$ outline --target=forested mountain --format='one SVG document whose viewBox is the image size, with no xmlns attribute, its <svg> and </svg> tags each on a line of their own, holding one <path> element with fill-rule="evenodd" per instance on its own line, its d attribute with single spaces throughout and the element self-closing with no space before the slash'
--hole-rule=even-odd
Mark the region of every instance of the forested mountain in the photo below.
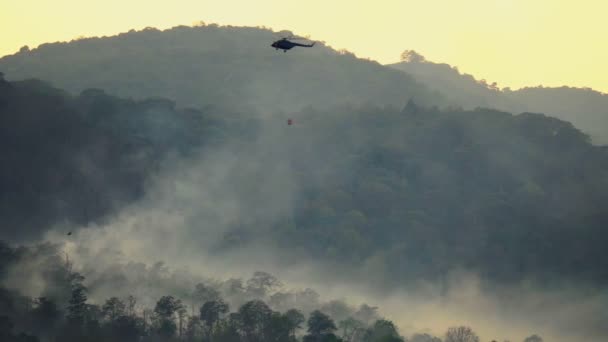
<svg viewBox="0 0 608 342">
<path fill-rule="evenodd" d="M 544 107 L 556 90 L 528 89 L 510 93 L 479 84 L 471 77 L 464 79 L 452 69 L 421 63 L 450 97 L 445 99 L 408 75 L 321 45 L 314 49 L 276 52 L 267 45 L 277 36 L 266 29 L 207 26 L 128 32 L 115 37 L 49 44 L 0 59 L 0 68 L 8 79 L 45 78 L 0 82 L 0 238 L 9 242 L 0 244 L 0 341 L 60 340 L 223 341 L 334 341 L 369 342 L 394 341 L 431 342 L 454 321 L 443 317 L 428 331 L 423 321 L 443 311 L 444 297 L 427 305 L 425 294 L 460 292 L 452 282 L 454 272 L 479 280 L 479 294 L 495 293 L 504 317 L 540 322 L 556 336 L 563 332 L 595 342 L 606 336 L 604 312 L 608 269 L 605 247 L 608 242 L 608 148 L 591 144 L 589 136 L 567 121 L 522 110 L 521 103 Z M 262 269 L 291 279 L 350 285 L 387 296 L 398 291 L 422 293 L 420 318 L 402 334 L 372 306 L 322 301 L 314 290 L 282 290 L 276 277 L 257 272 L 247 283 L 229 274 Z M 596 303 L 555 317 L 520 316 L 517 305 L 557 309 L 573 291 L 573 299 Z M 465 290 L 451 314 L 460 318 L 474 296 Z M 448 104 L 471 100 L 463 105 L 519 108 L 514 113 L 486 108 L 464 109 Z M 479 337 L 465 327 L 449 329 L 444 341 L 453 342 L 450 334 L 467 334 L 475 342 Z M 410 310 L 410 318 L 417 316 L 411 296 L 398 312 Z M 600 112 L 603 95 L 592 95 L 597 107 L 589 112 Z M 484 316 L 489 308 L 472 305 L 477 315 Z M 181 268 L 202 272 L 193 277 Z M 550 294 L 535 298 L 538 288 Z M 136 291 L 137 304 L 127 296 Z M 309 316 L 305 332 L 303 315 Z"/>
<path fill-rule="evenodd" d="M 199 145 L 206 137 L 204 128 L 215 129 L 210 115 L 205 117 L 195 110 L 176 110 L 172 101 L 161 99 L 152 99 L 141 101 L 124 100 L 109 96 L 100 90 L 88 89 L 76 97 L 36 80 L 7 82 L 0 78 L 0 159 L 3 166 L 0 171 L 0 224 L 3 228 L 0 234 L 3 238 L 19 239 L 39 236 L 39 232 L 52 224 L 67 220 L 72 223 L 85 224 L 101 217 L 142 196 L 147 175 L 155 170 L 163 158 L 170 152 L 185 153 Z M 204 119 L 210 120 L 203 126 Z"/>
<path fill-rule="evenodd" d="M 169 98 L 184 106 L 230 105 L 256 109 L 261 111 L 298 110 L 309 105 L 322 108 L 327 106 L 343 104 L 390 104 L 403 107 L 409 98 L 423 105 L 460 105 L 467 109 L 486 107 L 514 113 L 530 112 L 541 113 L 568 121 L 592 137 L 594 143 L 605 144 L 608 140 L 608 96 L 589 89 L 567 88 L 525 88 L 517 91 L 501 90 L 445 64 L 432 63 L 421 58 L 390 65 L 410 75 L 397 74 L 375 62 L 359 59 L 347 52 L 333 50 L 322 42 L 313 49 L 293 50 L 286 54 L 280 53 L 269 47 L 271 42 L 287 32 L 280 34 L 262 28 L 220 27 L 215 24 L 197 27 L 182 26 L 162 31 L 151 28 L 140 31 L 132 31 L 111 37 L 83 38 L 66 43 L 49 43 L 32 50 L 25 47 L 18 53 L 0 58 L 0 69 L 9 80 L 36 78 L 46 80 L 74 94 L 91 87 L 103 89 L 110 94 L 139 99 L 155 96 Z"/>
<path fill-rule="evenodd" d="M 514 113 L 528 112 L 541 113 L 571 122 L 578 128 L 592 137 L 594 143 L 604 145 L 608 144 L 608 95 L 586 88 L 561 87 L 557 88 L 547 87 L 528 87 L 517 90 L 499 89 L 495 83 L 490 84 L 484 80 L 477 80 L 472 75 L 460 73 L 458 69 L 446 64 L 433 63 L 425 60 L 422 56 L 410 51 L 407 57 L 412 58 L 389 66 L 412 75 L 418 80 L 433 89 L 440 91 L 450 102 L 458 104 L 467 109 L 473 109 L 479 107 L 493 108 Z"/>
<path fill-rule="evenodd" d="M 271 48 L 270 43 L 282 36 L 267 29 L 210 26 L 178 27 L 162 31 L 151 28 L 136 32 L 132 31 L 111 37 L 81 39 L 67 43 L 54 43 L 44 44 L 33 50 L 25 48 L 17 54 L 0 58 L 0 69 L 8 80 L 18 80 L 33 77 L 43 79 L 71 92 L 77 93 L 91 87 L 103 89 L 109 93 L 125 97 L 146 98 L 152 96 L 168 97 L 183 106 L 224 105 L 228 104 L 252 106 L 265 111 L 273 111 L 279 109 L 296 110 L 309 105 L 324 107 L 330 105 L 371 103 L 403 106 L 410 97 L 421 103 L 442 104 L 441 95 L 431 92 L 408 75 L 397 73 L 375 62 L 358 59 L 351 54 L 338 52 L 320 43 L 313 49 L 293 50 L 286 54 Z"/>
<path fill-rule="evenodd" d="M 604 284 L 608 279 L 603 251 L 608 236 L 605 231 L 608 217 L 603 207 L 608 195 L 608 154 L 604 148 L 591 146 L 586 136 L 568 123 L 538 114 L 515 115 L 491 110 L 463 111 L 426 109 L 411 102 L 403 110 L 375 107 L 337 107 L 325 110 L 308 109 L 294 114 L 295 126 L 286 125 L 282 116 L 175 110 L 171 102 L 164 100 L 131 101 L 115 98 L 91 89 L 75 98 L 39 82 L 1 82 L 2 154 L 5 161 L 1 181 L 4 236 L 14 236 L 28 228 L 41 230 L 65 219 L 81 225 L 120 210 L 121 206 L 146 197 L 146 178 L 155 173 L 170 151 L 177 151 L 178 160 L 202 159 L 189 167 L 193 173 L 208 176 L 202 180 L 179 176 L 178 180 L 198 197 L 213 191 L 218 197 L 209 203 L 201 197 L 170 198 L 169 202 L 190 210 L 191 219 L 174 228 L 180 250 L 199 250 L 198 230 L 206 228 L 203 219 L 201 212 L 218 212 L 221 203 L 244 207 L 238 215 L 233 212 L 215 239 L 202 237 L 217 254 L 240 249 L 257 241 L 274 241 L 293 256 L 283 259 L 287 263 L 302 257 L 308 260 L 329 261 L 354 268 L 352 274 L 374 274 L 379 286 L 423 279 L 438 281 L 451 269 L 461 266 L 481 274 L 487 281 L 516 282 L 531 276 L 546 280 L 560 278 Z M 225 178 L 213 182 L 214 190 L 205 182 L 213 180 L 210 166 Z M 230 157 L 230 167 L 221 164 Z M 218 161 L 203 159 L 213 155 Z M 170 163 L 164 169 L 178 168 Z"/>
<path fill-rule="evenodd" d="M 513 91 L 505 91 L 504 93 L 507 97 L 525 105 L 528 111 L 541 112 L 570 122 L 590 136 L 595 144 L 608 145 L 608 94 L 601 93 L 587 88 L 577 88 L 564 86 L 559 88 L 541 87 L 528 87 Z"/>
<path fill-rule="evenodd" d="M 100 281 L 91 282 L 83 275 L 73 270 L 71 263 L 63 260 L 58 247 L 50 244 L 13 248 L 0 242 L 0 271 L 3 277 L 21 280 L 31 279 L 37 273 L 43 287 L 38 296 L 33 298 L 21 293 L 32 284 L 25 284 L 21 291 L 0 286 L 0 336 L 4 342 L 70 341 L 139 341 L 146 342 L 179 341 L 191 342 L 202 341 L 253 342 L 272 341 L 285 342 L 308 341 L 337 342 L 441 342 L 440 338 L 424 333 L 412 333 L 407 340 L 392 321 L 382 317 L 377 308 L 364 304 L 353 306 L 341 300 L 322 300 L 314 289 L 297 290 L 286 288 L 280 280 L 268 273 L 256 271 L 248 279 L 232 278 L 227 280 L 177 277 L 173 274 L 168 275 L 163 266 L 128 265 L 123 269 L 115 270 L 114 280 L 130 286 L 128 294 L 123 296 L 115 292 L 109 298 L 92 297 Z M 478 339 L 478 335 L 469 326 L 452 326 L 445 331 L 446 342 L 463 335 Z M 169 293 L 160 293 L 152 298 L 140 296 L 143 287 L 157 291 L 166 285 L 173 290 Z M 20 269 L 24 264 L 30 265 L 27 271 Z M 135 280 L 139 283 L 128 283 Z"/>
<path fill-rule="evenodd" d="M 156 165 L 167 158 L 167 151 L 175 151 L 181 159 L 192 159 L 237 142 L 239 148 L 228 151 L 239 160 L 227 178 L 243 197 L 258 196 L 244 202 L 250 204 L 269 199 L 265 174 L 277 181 L 275 169 L 285 160 L 297 186 L 297 200 L 292 217 L 276 219 L 270 229 L 263 227 L 268 221 L 251 220 L 229 227 L 214 246 L 220 258 L 257 241 L 275 240 L 293 253 L 285 258 L 288 263 L 297 258 L 317 260 L 381 287 L 389 283 L 400 286 L 422 278 L 440 284 L 450 269 L 460 266 L 479 272 L 488 283 L 505 285 L 522 279 L 541 278 L 556 286 L 565 280 L 598 285 L 606 282 L 604 251 L 606 218 L 602 205 L 606 199 L 607 150 L 590 145 L 584 135 L 565 122 L 535 114 L 514 115 L 493 111 L 433 111 L 410 103 L 403 110 L 375 107 L 339 107 L 324 111 L 307 110 L 293 115 L 296 124 L 289 128 L 282 118 L 248 117 L 228 112 L 177 111 L 169 100 L 130 101 L 109 96 L 98 90 L 89 90 L 75 97 L 37 81 L 0 83 L 2 119 L 12 128 L 14 135 L 2 134 L 3 146 L 20 147 L 11 155 L 12 169 L 22 175 L 22 183 L 12 183 L 11 175 L 3 174 L 3 187 L 12 186 L 12 191 L 4 193 L 4 212 L 45 216 L 44 206 L 29 203 L 39 195 L 67 202 L 77 214 L 93 200 L 78 192 L 91 189 L 97 196 L 121 199 L 108 211 L 118 211 L 130 201 L 147 201 L 144 180 L 158 172 Z M 87 340 L 198 341 L 304 340 L 369 342 L 405 340 L 388 317 L 383 319 L 373 306 L 354 306 L 338 300 L 322 301 L 314 290 L 285 290 L 277 279 L 260 271 L 246 282 L 240 279 L 216 280 L 169 271 L 160 263 L 148 266 L 139 263 L 109 264 L 97 258 L 77 272 L 58 246 L 46 244 L 19 248 L 0 243 L 0 333 L 5 341 Z M 175 243 L 183 253 L 200 247 L 199 235 L 207 239 L 200 221 L 194 231 L 182 224 L 171 226 L 172 241 L 161 240 L 166 249 Z M 72 156 L 88 159 L 85 165 L 95 165 L 98 183 L 90 184 L 88 169 L 73 163 Z M 427 333 L 408 333 L 410 341 L 437 342 L 442 340 Z M 478 336 L 465 326 L 447 329 L 446 341 L 461 333 Z M 60 211 L 39 221 L 40 226 L 62 216 L 73 218 L 70 211 Z M 55 149 L 53 164 L 30 158 L 50 153 L 49 148 Z M 5 237 L 23 228 L 18 221 L 11 226 L 2 225 Z M 64 178 L 59 187 L 49 173 L 84 175 Z M 136 235 L 155 234 L 153 221 Z M 584 332 L 595 342 L 601 328 Z M 249 153 L 263 160 L 251 169 Z M 93 246 L 80 239 L 79 253 Z M 31 183 L 38 192 L 19 194 Z M 204 163 L 193 171 L 208 176 Z M 72 189 L 77 198 L 68 197 L 63 189 Z M 129 182 L 119 177 L 131 170 Z M 126 149 L 134 139 L 144 142 Z M 196 192 L 200 185 L 185 181 Z M 194 208 L 205 210 L 205 205 L 194 203 Z M 16 195 L 29 201 L 14 201 Z"/>
</svg>

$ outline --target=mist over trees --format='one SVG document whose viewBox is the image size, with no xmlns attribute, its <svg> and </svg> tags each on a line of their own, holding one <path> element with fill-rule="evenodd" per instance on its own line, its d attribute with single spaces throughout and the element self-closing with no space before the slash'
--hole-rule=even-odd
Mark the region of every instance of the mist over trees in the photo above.
<svg viewBox="0 0 608 342">
<path fill-rule="evenodd" d="M 383 316 L 377 306 L 327 298 L 311 288 L 290 289 L 274 274 L 256 270 L 249 278 L 210 279 L 169 268 L 161 258 L 174 252 L 202 265 L 230 260 L 231 265 L 260 263 L 262 253 L 273 254 L 280 269 L 313 264 L 321 279 L 374 288 L 377 292 L 434 287 L 447 293 L 454 269 L 479 276 L 481 290 L 505 296 L 504 304 L 514 306 L 512 288 L 581 289 L 581 296 L 597 293 L 601 304 L 608 279 L 606 252 L 608 216 L 604 207 L 608 197 L 608 148 L 592 145 L 589 136 L 570 123 L 553 117 L 517 110 L 518 115 L 483 107 L 470 110 L 445 105 L 468 99 L 467 84 L 487 106 L 521 108 L 496 87 L 454 74 L 443 96 L 402 73 L 325 46 L 288 55 L 276 54 L 267 45 L 276 35 L 267 29 L 204 26 L 160 31 L 152 28 L 108 38 L 92 38 L 49 44 L 0 59 L 0 150 L 0 238 L 14 242 L 42 242 L 35 245 L 0 244 L 0 338 L 9 341 L 176 341 L 344 341 L 479 342 L 480 336 L 467 324 L 445 324 L 441 337 L 422 331 L 399 332 L 401 322 Z M 580 336 L 606 336 L 595 305 L 566 327 Z M 402 55 L 407 64 L 436 69 L 419 54 L 411 50 Z M 63 91 L 40 80 L 6 81 L 35 76 L 51 81 Z M 61 241 L 61 248 L 43 240 Z M 537 334 L 525 342 L 540 341 Z M 73 251 L 71 259 L 62 249 Z"/>
<path fill-rule="evenodd" d="M 52 224 L 66 220 L 76 224 L 84 224 L 98 219 L 123 205 L 141 197 L 147 175 L 157 169 L 162 159 L 171 153 L 185 154 L 207 137 L 199 122 L 205 119 L 195 110 L 176 110 L 172 101 L 161 99 L 151 99 L 139 102 L 111 97 L 100 90 L 88 89 L 75 98 L 40 81 L 7 82 L 0 79 L 0 151 L 3 167 L 0 173 L 0 215 L 0 237 L 15 239 L 38 236 L 37 232 Z M 214 130 L 211 114 L 207 128 Z"/>
<path fill-rule="evenodd" d="M 591 146 L 587 137 L 568 123 L 538 114 L 515 115 L 491 110 L 445 111 L 423 108 L 411 102 L 404 109 L 371 107 L 338 107 L 327 110 L 306 110 L 292 114 L 299 126 L 275 136 L 272 145 L 281 146 L 283 162 L 289 161 L 293 182 L 299 186 L 293 216 L 268 223 L 263 220 L 229 226 L 213 247 L 220 254 L 260 240 L 273 240 L 287 250 L 298 245 L 298 252 L 284 261 L 302 258 L 319 261 L 328 260 L 364 273 L 371 272 L 379 286 L 429 279 L 436 282 L 456 266 L 480 273 L 489 282 L 514 283 L 533 275 L 542 282 L 562 279 L 604 284 L 608 279 L 602 255 L 607 217 L 603 207 L 607 194 L 608 157 L 604 148 Z M 27 212 L 35 212 L 33 226 L 41 231 L 64 219 L 83 224 L 117 210 L 110 206 L 135 202 L 144 191 L 144 180 L 170 151 L 177 151 L 186 159 L 196 151 L 209 151 L 230 141 L 249 146 L 258 139 L 262 121 L 269 120 L 282 127 L 282 116 L 266 119 L 192 111 L 177 111 L 167 102 L 121 100 L 92 90 L 74 98 L 40 83 L 3 83 L 4 152 L 11 168 L 0 180 L 7 191 L 3 192 L 4 226 L 28 227 Z M 271 158 L 255 173 L 272 171 L 273 155 L 261 151 L 263 158 Z M 60 202 L 66 210 L 44 213 Z M 255 196 L 255 187 L 250 195 L 240 189 L 241 196 Z M 4 237 L 14 233 L 10 228 L 3 229 Z M 389 272 L 378 272 L 378 263 Z M 238 171 L 232 181 L 241 181 Z M 249 153 L 246 148 L 234 153 Z M 54 154 L 54 164 L 47 161 Z"/>
<path fill-rule="evenodd" d="M 181 298 L 169 293 L 143 303 L 133 296 L 91 299 L 91 291 L 84 276 L 74 270 L 68 260 L 63 260 L 58 246 L 47 244 L 13 247 L 0 241 L 0 249 L 6 258 L 0 260 L 3 284 L 11 269 L 31 259 L 33 255 L 42 255 L 48 265 L 32 271 L 48 274 L 43 283 L 46 287 L 39 297 L 33 298 L 22 294 L 17 290 L 0 286 L 0 334 L 4 341 L 171 341 L 303 341 L 388 342 L 440 342 L 441 338 L 426 334 L 414 334 L 408 338 L 402 336 L 393 322 L 379 316 L 376 311 L 371 317 L 363 313 L 370 307 L 364 304 L 357 310 L 343 302 L 345 316 L 341 319 L 322 309 L 329 303 L 339 303 L 336 299 L 327 303 L 311 302 L 282 311 L 272 304 L 274 296 L 291 290 L 277 288 L 262 295 L 257 286 L 243 288 L 242 296 L 236 296 L 225 285 L 231 281 L 205 280 L 193 289 L 178 289 L 183 284 L 175 283 L 174 291 L 184 293 Z M 469 326 L 448 327 L 444 342 L 474 342 L 480 340 Z M 213 288 L 215 292 L 214 298 L 199 304 L 188 304 L 203 286 Z M 257 271 L 245 283 L 256 283 L 267 290 L 271 287 L 260 283 L 260 279 L 276 282 L 277 278 L 265 272 Z M 523 342 L 543 342 L 539 335 L 532 335 Z"/>
</svg>

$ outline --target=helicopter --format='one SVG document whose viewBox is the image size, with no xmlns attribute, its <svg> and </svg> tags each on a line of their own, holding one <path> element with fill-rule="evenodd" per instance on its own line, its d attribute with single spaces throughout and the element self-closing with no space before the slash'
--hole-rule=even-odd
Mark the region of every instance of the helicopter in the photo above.
<svg viewBox="0 0 608 342">
<path fill-rule="evenodd" d="M 285 37 L 283 38 L 278 40 L 272 43 L 271 46 L 273 47 L 277 50 L 281 49 L 285 52 L 286 52 L 294 47 L 298 46 L 301 47 L 312 47 L 314 46 L 316 42 L 312 42 L 311 44 L 304 44 L 293 42 L 290 40 L 302 39 L 304 38 L 290 37 Z"/>
</svg>

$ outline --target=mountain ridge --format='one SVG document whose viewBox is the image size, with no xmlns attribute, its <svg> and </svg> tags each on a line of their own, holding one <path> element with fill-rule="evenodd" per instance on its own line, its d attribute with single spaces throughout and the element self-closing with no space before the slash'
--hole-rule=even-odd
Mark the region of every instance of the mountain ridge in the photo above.
<svg viewBox="0 0 608 342">
<path fill-rule="evenodd" d="M 417 58 L 412 61 L 406 60 L 398 63 L 390 64 L 388 66 L 412 75 L 421 82 L 447 96 L 448 100 L 456 103 L 467 109 L 472 109 L 478 106 L 483 106 L 514 113 L 531 112 L 542 113 L 571 122 L 592 137 L 595 144 L 608 145 L 608 95 L 590 88 L 581 88 L 565 86 L 557 87 L 525 87 L 515 90 L 508 88 L 499 89 L 495 83 L 489 84 L 484 80 L 477 80 L 472 75 L 460 72 L 457 68 L 445 63 L 436 63 L 429 61 L 414 53 Z"/>
</svg>

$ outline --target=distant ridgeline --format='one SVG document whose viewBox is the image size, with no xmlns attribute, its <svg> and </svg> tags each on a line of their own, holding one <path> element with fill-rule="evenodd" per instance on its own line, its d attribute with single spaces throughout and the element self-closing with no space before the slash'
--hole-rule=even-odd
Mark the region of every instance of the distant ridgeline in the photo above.
<svg viewBox="0 0 608 342">
<path fill-rule="evenodd" d="M 48 43 L 31 50 L 27 48 L 13 55 L 0 58 L 0 68 L 10 80 L 37 78 L 49 81 L 57 86 L 76 94 L 90 87 L 103 89 L 110 94 L 139 99 L 155 96 L 170 98 L 182 106 L 237 105 L 262 111 L 297 110 L 310 105 L 320 107 L 349 103 L 354 105 L 368 103 L 403 107 L 409 98 L 415 98 L 417 103 L 443 105 L 442 96 L 417 82 L 409 75 L 397 72 L 372 61 L 358 59 L 350 53 L 335 51 L 321 42 L 313 48 L 286 54 L 277 52 L 269 46 L 279 35 L 267 29 L 209 26 L 195 27 L 180 26 L 162 31 L 151 28 L 110 37 L 77 39 L 68 43 Z"/>
<path fill-rule="evenodd" d="M 470 111 L 426 109 L 411 102 L 401 110 L 374 106 L 341 106 L 323 110 L 305 109 L 293 115 L 296 125 L 277 124 L 290 132 L 269 137 L 260 130 L 267 118 L 250 111 L 243 114 L 216 109 L 178 110 L 166 99 L 135 101 L 116 98 L 97 90 L 89 90 L 76 97 L 34 80 L 21 82 L 0 82 L 0 221 L 2 237 L 37 237 L 52 224 L 66 220 L 80 224 L 97 220 L 142 197 L 146 180 L 172 152 L 180 158 L 195 158 L 200 149 L 211 151 L 226 144 L 241 142 L 251 145 L 260 139 L 276 139 L 275 144 L 286 150 L 297 187 L 297 204 L 292 218 L 276 222 L 271 229 L 251 227 L 226 233 L 238 237 L 236 246 L 228 241 L 217 247 L 229 250 L 259 239 L 272 239 L 289 251 L 296 249 L 310 260 L 331 260 L 351 269 L 353 276 L 363 276 L 382 284 L 397 284 L 416 279 L 439 280 L 457 266 L 476 272 L 489 281 L 507 283 L 532 277 L 547 281 L 557 279 L 607 284 L 608 272 L 606 253 L 608 218 L 608 149 L 591 145 L 587 137 L 567 122 L 537 114 L 516 115 L 485 109 Z M 273 171 L 274 163 L 267 163 L 261 173 Z"/>
<path fill-rule="evenodd" d="M 460 105 L 467 109 L 471 109 L 481 106 L 515 113 L 528 112 L 542 113 L 572 122 L 575 126 L 591 136 L 594 143 L 608 145 L 608 95 L 586 88 L 558 87 L 529 87 L 517 90 L 512 90 L 508 88 L 499 89 L 496 83 L 489 84 L 484 80 L 476 80 L 472 75 L 460 73 L 458 69 L 447 64 L 439 64 L 428 61 L 413 51 L 406 51 L 402 57 L 404 61 L 389 66 L 412 75 L 420 82 L 444 94 L 449 102 Z"/>
<path fill-rule="evenodd" d="M 26 46 L 15 54 L 0 58 L 0 69 L 10 81 L 38 77 L 74 94 L 89 88 L 103 88 L 108 94 L 139 99 L 159 96 L 172 99 L 182 106 L 202 107 L 207 105 L 234 106 L 268 112 L 277 110 L 296 111 L 308 106 L 319 108 L 344 104 L 358 105 L 363 104 L 393 105 L 401 109 L 410 98 L 425 106 L 463 106 L 464 110 L 479 107 L 492 108 L 517 114 L 524 112 L 544 113 L 570 122 L 592 137 L 594 144 L 608 144 L 608 96 L 589 89 L 536 87 L 512 91 L 462 73 L 447 64 L 431 63 L 413 51 L 405 51 L 404 62 L 384 66 L 372 61 L 358 58 L 344 50 L 336 51 L 322 41 L 313 48 L 287 54 L 279 53 L 269 46 L 280 34 L 267 29 L 211 25 L 193 27 L 180 26 L 162 31 L 152 28 L 124 33 L 112 37 L 80 38 L 67 43 L 48 43 L 31 50 Z"/>
</svg>

